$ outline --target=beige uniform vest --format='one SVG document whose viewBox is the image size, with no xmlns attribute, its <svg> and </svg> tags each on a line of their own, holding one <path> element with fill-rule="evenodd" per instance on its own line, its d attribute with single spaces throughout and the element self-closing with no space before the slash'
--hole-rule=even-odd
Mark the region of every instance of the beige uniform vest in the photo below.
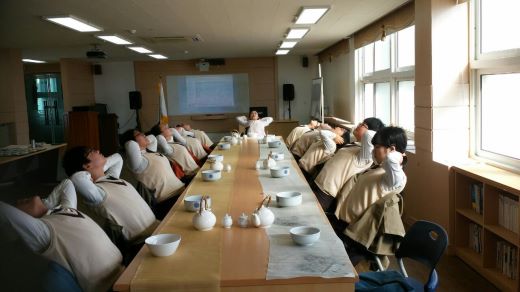
<svg viewBox="0 0 520 292">
<path fill-rule="evenodd" d="M 208 147 L 212 145 L 213 143 L 213 142 L 207 135 L 204 131 L 198 130 L 191 130 L 194 134 L 196 139 L 198 140 L 204 145 Z"/>
<path fill-rule="evenodd" d="M 177 163 L 178 163 L 183 170 L 185 174 L 190 175 L 196 172 L 199 168 L 197 164 L 191 156 L 186 148 L 182 145 L 175 143 L 169 143 L 169 145 L 173 148 L 173 152 L 169 157 Z"/>
<path fill-rule="evenodd" d="M 186 147 L 199 159 L 201 159 L 208 155 L 207 154 L 202 145 L 200 141 L 195 138 L 191 137 L 185 137 L 186 143 Z"/>
<path fill-rule="evenodd" d="M 108 291 L 121 273 L 123 269 L 121 265 L 122 260 L 122 256 L 118 249 L 110 240 L 101 228 L 87 216 L 74 209 L 66 209 L 44 217 L 41 219 L 49 228 L 51 235 L 50 246 L 42 253 L 45 257 L 58 263 L 70 271 L 75 275 L 77 280 L 83 291 Z"/>
<path fill-rule="evenodd" d="M 311 174 L 314 172 L 316 165 L 323 163 L 330 159 L 334 154 L 329 153 L 326 151 L 322 141 L 317 141 L 312 144 L 299 161 L 299 164 L 302 169 Z"/>
<path fill-rule="evenodd" d="M 313 143 L 318 140 L 319 133 L 318 131 L 314 131 L 312 132 L 306 133 L 301 136 L 294 144 L 291 150 L 292 153 L 297 156 L 302 157 L 308 149 L 312 144 Z"/>
<path fill-rule="evenodd" d="M 101 216 L 123 227 L 122 232 L 125 239 L 131 241 L 138 238 L 146 237 L 152 234 L 158 222 L 150 208 L 131 184 L 123 180 L 117 180 L 101 179 L 95 183 L 104 190 L 106 194 L 104 201 L 99 205 L 94 207 Z"/>
<path fill-rule="evenodd" d="M 361 174 L 356 178 L 356 182 L 347 196 L 342 193 L 338 197 L 338 201 L 336 211 L 335 213 L 338 218 L 348 223 L 356 222 L 359 217 L 374 203 L 380 199 L 386 196 L 400 193 L 406 184 L 406 176 L 401 186 L 392 190 L 388 190 L 384 189 L 382 183 L 385 171 L 382 167 L 379 167 L 374 169 L 370 169 L 365 173 Z"/>
<path fill-rule="evenodd" d="M 295 128 L 294 128 L 287 137 L 286 139 L 286 143 L 289 149 L 291 149 L 291 148 L 298 139 L 300 139 L 301 136 L 308 132 L 313 131 L 306 126 L 299 126 Z"/>
<path fill-rule="evenodd" d="M 164 201 L 164 200 L 181 192 L 184 185 L 175 175 L 170 165 L 169 161 L 165 156 L 159 155 L 156 153 L 145 153 L 143 154 L 149 162 L 147 167 L 143 172 L 135 174 L 138 181 L 140 181 L 147 188 L 152 190 L 155 189 L 155 199 L 159 202 Z"/>
<path fill-rule="evenodd" d="M 338 193 L 349 179 L 353 176 L 364 171 L 369 168 L 372 162 L 359 161 L 358 157 L 357 157 L 360 152 L 360 147 L 349 147 L 338 150 L 334 156 L 326 162 L 324 166 L 315 180 L 316 185 L 324 192 L 332 197 L 336 197 Z"/>
</svg>

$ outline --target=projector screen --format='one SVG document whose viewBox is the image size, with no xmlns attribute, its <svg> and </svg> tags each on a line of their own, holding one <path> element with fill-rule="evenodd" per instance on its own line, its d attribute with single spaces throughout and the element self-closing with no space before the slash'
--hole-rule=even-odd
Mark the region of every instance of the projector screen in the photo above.
<svg viewBox="0 0 520 292">
<path fill-rule="evenodd" d="M 167 106 L 169 115 L 211 114 L 228 113 L 241 113 L 248 112 L 249 106 L 249 95 L 248 74 L 242 74 L 197 75 L 187 75 L 183 76 L 173 75 L 167 76 L 166 80 L 167 84 Z"/>
</svg>

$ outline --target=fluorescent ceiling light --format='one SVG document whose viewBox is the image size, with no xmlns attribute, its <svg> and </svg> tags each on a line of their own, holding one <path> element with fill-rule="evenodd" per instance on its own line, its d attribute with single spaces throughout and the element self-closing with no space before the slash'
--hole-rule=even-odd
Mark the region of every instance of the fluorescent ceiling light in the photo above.
<svg viewBox="0 0 520 292">
<path fill-rule="evenodd" d="M 163 55 L 159 54 L 149 54 L 151 55 L 147 55 L 149 56 L 156 59 L 167 59 L 167 57 Z"/>
<path fill-rule="evenodd" d="M 302 10 L 297 18 L 295 22 L 297 24 L 313 24 L 317 23 L 320 19 L 329 9 L 328 7 L 303 7 Z"/>
<path fill-rule="evenodd" d="M 146 53 L 148 54 L 153 52 L 143 47 L 128 47 L 128 49 L 130 49 L 139 53 Z"/>
<path fill-rule="evenodd" d="M 286 50 L 280 49 L 276 51 L 276 55 L 285 55 L 289 53 L 289 50 Z"/>
<path fill-rule="evenodd" d="M 23 62 L 32 63 L 46 63 L 45 61 L 30 59 L 22 59 Z"/>
<path fill-rule="evenodd" d="M 92 25 L 88 23 L 73 16 L 57 16 L 55 17 L 44 17 L 44 19 L 57 24 L 73 29 L 80 32 L 92 32 L 101 31 L 102 29 L 98 27 Z"/>
<path fill-rule="evenodd" d="M 107 41 L 115 44 L 122 45 L 131 45 L 132 43 L 115 35 L 98 35 L 100 36 L 96 36 L 96 37 Z"/>
<path fill-rule="evenodd" d="M 297 43 L 297 41 L 283 41 L 281 45 L 280 44 L 280 48 L 293 48 Z"/>
<path fill-rule="evenodd" d="M 286 38 L 289 39 L 300 39 L 304 37 L 309 30 L 308 28 L 293 28 L 289 30 L 289 33 L 288 33 Z"/>
</svg>

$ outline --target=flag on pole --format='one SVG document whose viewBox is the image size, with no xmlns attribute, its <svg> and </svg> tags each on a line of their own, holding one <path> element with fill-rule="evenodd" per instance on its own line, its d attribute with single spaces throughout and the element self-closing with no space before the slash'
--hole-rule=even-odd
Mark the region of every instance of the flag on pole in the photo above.
<svg viewBox="0 0 520 292">
<path fill-rule="evenodd" d="M 163 124 L 168 124 L 168 117 L 165 100 L 163 87 L 162 84 L 162 79 L 160 79 L 159 81 L 159 85 L 160 103 L 160 123 Z"/>
</svg>

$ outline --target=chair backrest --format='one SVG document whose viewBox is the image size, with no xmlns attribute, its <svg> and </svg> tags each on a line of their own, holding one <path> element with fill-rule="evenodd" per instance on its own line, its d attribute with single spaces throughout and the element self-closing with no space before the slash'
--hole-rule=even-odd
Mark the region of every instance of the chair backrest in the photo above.
<svg viewBox="0 0 520 292">
<path fill-rule="evenodd" d="M 413 224 L 404 237 L 395 255 L 398 259 L 403 258 L 410 258 L 422 263 L 433 270 L 447 247 L 448 240 L 448 236 L 444 228 L 437 224 L 430 222 L 421 220 Z"/>
</svg>

